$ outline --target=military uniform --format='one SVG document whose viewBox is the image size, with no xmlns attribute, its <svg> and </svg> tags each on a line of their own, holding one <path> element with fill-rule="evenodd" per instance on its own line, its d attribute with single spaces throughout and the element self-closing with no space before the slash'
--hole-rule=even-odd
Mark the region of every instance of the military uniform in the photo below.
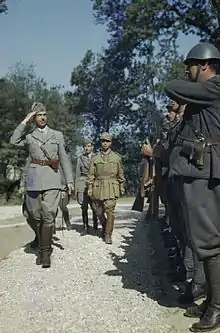
<svg viewBox="0 0 220 333">
<path fill-rule="evenodd" d="M 113 231 L 114 223 L 114 218 L 115 208 L 117 200 L 124 191 L 124 185 L 125 181 L 121 159 L 121 157 L 110 149 L 107 152 L 101 151 L 95 156 L 92 158 L 89 169 L 87 180 L 88 192 L 95 204 L 97 214 L 102 225 L 103 231 L 103 237 L 105 234 L 105 239 L 106 243 L 110 244 L 112 243 L 111 236 Z M 111 141 L 112 137 L 110 133 L 103 133 L 101 136 L 101 140 L 107 140 Z M 106 212 L 107 217 L 108 218 L 104 217 Z"/>
<path fill-rule="evenodd" d="M 60 170 L 61 180 L 61 186 L 62 184 L 61 193 L 59 204 L 59 207 L 62 213 L 62 220 L 63 218 L 66 225 L 67 230 L 69 231 L 71 230 L 71 226 L 69 212 L 68 206 L 70 198 L 70 195 L 69 195 L 66 181 L 65 176 L 63 170 L 60 165 L 59 172 Z M 69 161 L 70 166 L 71 164 L 71 160 L 69 156 L 68 155 Z M 62 196 L 62 192 L 65 192 L 65 196 L 63 198 Z"/>
<path fill-rule="evenodd" d="M 206 43 L 200 43 L 193 48 L 189 53 L 185 62 L 189 66 L 192 76 L 192 66 L 197 69 L 196 74 L 194 77 L 195 82 L 191 82 L 182 80 L 173 80 L 166 85 L 165 90 L 168 96 L 176 101 L 180 104 L 187 104 L 180 129 L 176 138 L 170 158 L 170 164 L 169 177 L 175 176 L 179 178 L 180 186 L 179 190 L 181 195 L 182 204 L 184 208 L 186 225 L 186 233 L 187 239 L 193 250 L 203 262 L 206 276 L 206 282 L 208 287 L 207 294 L 207 298 L 200 312 L 200 322 L 193 324 L 191 330 L 194 332 L 207 331 L 214 329 L 220 325 L 220 232 L 219 212 L 220 192 L 220 167 L 219 163 L 220 149 L 220 76 L 216 75 L 213 69 L 209 70 L 211 65 L 203 70 L 208 71 L 210 78 L 197 83 L 198 78 L 201 76 L 203 63 L 220 64 L 220 53 L 213 45 Z"/>
<path fill-rule="evenodd" d="M 26 206 L 28 213 L 36 222 L 41 241 L 41 245 L 40 260 L 36 263 L 42 263 L 43 267 L 50 267 L 50 260 L 52 237 L 52 230 L 60 199 L 60 191 L 62 187 L 60 173 L 57 169 L 56 166 L 60 163 L 64 173 L 67 184 L 73 182 L 71 170 L 67 154 L 66 155 L 64 139 L 62 132 L 57 131 L 45 126 L 43 130 L 37 127 L 32 133 L 25 135 L 26 124 L 23 121 L 15 130 L 10 141 L 13 145 L 22 146 L 26 146 L 29 152 L 30 162 L 27 172 L 25 188 L 25 196 Z M 39 112 L 46 109 L 40 105 L 39 108 Z"/>
<path fill-rule="evenodd" d="M 149 180 L 152 180 L 152 153 L 153 151 L 151 146 L 149 142 L 147 142 L 142 145 L 141 150 L 142 159 L 140 165 L 140 173 L 139 171 L 140 177 L 140 181 L 137 195 L 133 204 L 132 209 L 133 210 L 142 212 L 144 207 L 144 203 L 145 197 L 150 198 L 151 195 L 152 185 Z"/>
<path fill-rule="evenodd" d="M 77 160 L 76 172 L 75 177 L 75 188 L 77 200 L 81 207 L 82 213 L 83 226 L 85 231 L 88 232 L 89 227 L 88 218 L 88 205 L 91 208 L 93 217 L 93 226 L 94 230 L 97 230 L 98 225 L 97 224 L 97 218 L 93 203 L 90 197 L 88 196 L 87 187 L 86 181 L 89 169 L 89 165 L 92 157 L 96 156 L 92 153 L 88 155 L 84 154 L 80 156 Z"/>
</svg>

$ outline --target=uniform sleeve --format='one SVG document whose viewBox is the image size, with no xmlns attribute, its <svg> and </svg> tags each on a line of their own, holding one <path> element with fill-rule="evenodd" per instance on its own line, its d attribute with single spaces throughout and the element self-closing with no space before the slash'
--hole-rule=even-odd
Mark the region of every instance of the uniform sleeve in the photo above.
<svg viewBox="0 0 220 333">
<path fill-rule="evenodd" d="M 125 181 L 124 172 L 122 164 L 122 162 L 121 157 L 118 162 L 118 173 L 117 177 L 120 184 L 124 185 Z"/>
<path fill-rule="evenodd" d="M 24 146 L 26 143 L 26 137 L 24 133 L 26 126 L 25 124 L 21 123 L 16 127 L 16 128 L 13 133 L 10 139 L 10 143 L 17 146 Z"/>
<path fill-rule="evenodd" d="M 95 162 L 95 158 L 92 158 L 90 162 L 88 174 L 87 178 L 86 183 L 88 187 L 88 191 L 92 190 L 93 184 L 94 184 L 95 176 L 95 169 L 96 171 Z"/>
<path fill-rule="evenodd" d="M 73 176 L 71 168 L 71 164 L 69 160 L 68 156 L 65 149 L 65 145 L 64 138 L 62 133 L 60 133 L 59 144 L 59 155 L 60 163 L 65 179 L 67 184 L 73 182 Z"/>
<path fill-rule="evenodd" d="M 23 169 L 23 170 L 20 182 L 20 187 L 25 187 L 26 179 L 29 166 L 30 162 L 30 159 L 29 158 L 25 165 Z"/>
<path fill-rule="evenodd" d="M 77 192 L 78 187 L 78 183 L 81 173 L 80 166 L 81 162 L 80 164 L 80 158 L 78 158 L 77 161 L 75 175 L 75 188 Z"/>
<path fill-rule="evenodd" d="M 204 83 L 185 81 L 187 80 L 173 80 L 168 82 L 165 88 L 165 92 L 169 98 L 174 100 L 181 105 L 188 104 L 210 105 L 214 103 L 212 102 L 218 99 L 216 83 L 209 80 Z"/>
</svg>

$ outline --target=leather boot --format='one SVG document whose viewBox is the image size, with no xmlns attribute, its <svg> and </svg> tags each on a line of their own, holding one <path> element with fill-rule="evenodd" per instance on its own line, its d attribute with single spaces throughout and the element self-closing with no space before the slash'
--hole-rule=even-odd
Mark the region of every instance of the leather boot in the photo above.
<svg viewBox="0 0 220 333">
<path fill-rule="evenodd" d="M 37 228 L 38 222 L 33 218 L 29 215 L 27 215 L 26 220 L 29 226 L 30 226 L 33 231 L 35 235 L 35 238 L 34 239 L 30 244 L 31 249 L 35 250 L 36 249 L 37 249 L 39 245 L 38 232 Z"/>
<path fill-rule="evenodd" d="M 82 210 L 82 214 L 83 226 L 83 231 L 81 232 L 81 236 L 87 235 L 89 233 L 89 229 L 88 216 L 88 211 L 86 210 Z"/>
<path fill-rule="evenodd" d="M 107 218 L 105 234 L 105 243 L 108 244 L 112 244 L 112 235 L 114 224 L 114 215 L 112 213 L 108 213 Z"/>
<path fill-rule="evenodd" d="M 62 213 L 63 215 L 64 220 L 66 225 L 66 229 L 69 231 L 71 230 L 71 225 L 70 221 L 69 212 L 68 208 L 66 209 L 64 209 Z"/>
<path fill-rule="evenodd" d="M 201 318 L 204 314 L 206 311 L 208 307 L 208 304 L 207 299 L 200 304 L 201 305 L 194 304 L 186 309 L 186 312 L 184 314 L 185 317 L 194 318 Z"/>
<path fill-rule="evenodd" d="M 48 226 L 43 224 L 42 226 L 41 235 L 41 260 L 42 268 L 49 268 L 51 265 L 51 261 L 50 257 L 52 252 L 52 246 L 51 248 L 52 242 L 52 238 L 53 228 L 52 226 Z"/>
<path fill-rule="evenodd" d="M 206 293 L 206 286 L 203 284 L 198 284 L 193 281 L 191 282 L 187 282 L 186 287 L 185 293 L 180 296 L 178 300 L 180 304 L 192 304 L 193 302 L 205 297 Z"/>
<path fill-rule="evenodd" d="M 38 248 L 39 244 L 39 240 L 37 234 L 35 234 L 35 238 L 34 239 L 30 244 L 31 249 L 33 249 L 34 250 Z"/>
<path fill-rule="evenodd" d="M 194 323 L 190 329 L 193 332 L 205 332 L 214 330 L 220 326 L 220 269 L 220 255 L 209 258 L 204 261 L 204 267 L 206 276 L 206 280 L 208 288 L 208 294 L 207 298 L 208 306 L 206 312 L 202 316 L 198 323 Z"/>
<path fill-rule="evenodd" d="M 39 224 L 38 222 L 37 229 L 37 235 L 38 239 L 39 249 L 36 260 L 36 265 L 41 265 L 41 236 L 42 222 L 40 222 Z"/>
<path fill-rule="evenodd" d="M 98 228 L 98 220 L 96 215 L 93 211 L 93 228 L 96 232 Z"/>
</svg>

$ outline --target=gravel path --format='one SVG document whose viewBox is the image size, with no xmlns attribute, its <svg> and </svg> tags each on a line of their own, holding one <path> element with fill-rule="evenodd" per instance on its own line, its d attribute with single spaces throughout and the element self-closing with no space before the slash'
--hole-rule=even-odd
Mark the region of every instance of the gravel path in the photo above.
<svg viewBox="0 0 220 333">
<path fill-rule="evenodd" d="M 176 308 L 166 306 L 167 296 L 168 291 L 164 292 L 164 283 L 158 275 L 158 271 L 164 268 L 159 266 L 165 261 L 162 256 L 159 262 L 155 262 L 156 251 L 155 244 L 156 238 L 151 233 L 155 226 L 145 220 L 142 214 L 130 211 L 129 207 L 117 207 L 117 215 L 113 241 L 113 245 L 107 245 L 98 237 L 94 235 L 80 236 L 80 219 L 76 217 L 72 220 L 74 231 L 57 232 L 58 239 L 55 244 L 52 256 L 52 267 L 47 270 L 35 265 L 35 255 L 22 248 L 13 252 L 7 259 L 0 262 L 0 333 L 7 333 L 113 333 L 166 333 L 187 332 L 186 328 L 177 330 L 179 314 Z M 168 316 L 173 318 L 171 323 L 167 320 Z"/>
</svg>

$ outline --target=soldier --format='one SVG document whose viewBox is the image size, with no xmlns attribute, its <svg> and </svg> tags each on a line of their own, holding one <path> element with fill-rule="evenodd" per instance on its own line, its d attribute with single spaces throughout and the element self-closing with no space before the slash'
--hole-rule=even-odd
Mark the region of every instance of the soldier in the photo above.
<svg viewBox="0 0 220 333">
<path fill-rule="evenodd" d="M 199 259 L 203 261 L 207 287 L 207 298 L 201 305 L 189 308 L 186 314 L 200 318 L 199 322 L 192 325 L 191 331 L 196 332 L 203 332 L 210 331 L 220 326 L 220 232 L 219 213 L 220 191 L 220 168 L 219 164 L 220 148 L 220 76 L 216 74 L 219 69 L 220 59 L 220 52 L 213 45 L 206 43 L 200 43 L 191 49 L 186 58 L 185 63 L 187 67 L 186 72 L 190 81 L 182 80 L 173 80 L 167 84 L 165 90 L 168 96 L 176 101 L 180 104 L 187 104 L 184 114 L 182 123 L 177 134 L 170 157 L 170 164 L 169 177 L 175 176 L 178 180 L 180 185 L 179 189 L 181 197 L 186 224 L 186 234 L 188 243 L 197 255 Z"/>
<path fill-rule="evenodd" d="M 124 186 L 125 180 L 120 156 L 116 153 L 112 151 L 111 147 L 112 143 L 112 134 L 105 132 L 101 134 L 101 151 L 97 155 L 92 158 L 90 166 L 87 180 L 88 188 L 88 194 L 94 201 L 98 217 L 102 226 L 102 235 L 105 240 L 106 244 L 112 244 L 112 235 L 114 224 L 114 218 L 115 208 L 117 200 L 120 196 L 124 194 Z M 104 217 L 106 212 L 107 217 L 108 218 Z"/>
<path fill-rule="evenodd" d="M 141 154 L 142 158 L 140 166 L 140 184 L 136 198 L 132 207 L 132 210 L 143 212 L 144 205 L 144 201 L 145 197 L 149 197 L 151 193 L 152 177 L 151 178 L 152 160 L 152 156 L 153 150 L 149 141 L 147 139 L 146 142 L 142 145 L 141 150 Z"/>
<path fill-rule="evenodd" d="M 28 214 L 35 220 L 40 242 L 40 252 L 35 264 L 41 264 L 43 268 L 50 267 L 51 261 L 50 257 L 52 249 L 51 250 L 53 226 L 59 204 L 61 185 L 61 179 L 58 167 L 60 163 L 64 173 L 70 194 L 73 190 L 73 182 L 71 170 L 69 163 L 68 157 L 66 153 L 64 140 L 62 132 L 56 131 L 47 126 L 47 114 L 45 106 L 41 103 L 33 103 L 32 110 L 18 126 L 12 135 L 10 142 L 15 145 L 20 146 L 26 145 L 30 156 L 30 162 L 27 173 L 25 188 L 25 202 Z M 33 121 L 35 121 L 36 127 L 32 133 L 25 135 L 26 125 Z"/>
<path fill-rule="evenodd" d="M 91 140 L 90 139 L 86 139 L 85 138 L 83 147 L 84 149 L 84 153 L 77 160 L 76 172 L 75 177 L 75 188 L 76 192 L 77 200 L 81 207 L 82 213 L 83 226 L 83 230 L 81 234 L 82 236 L 87 234 L 89 232 L 88 213 L 88 207 L 89 205 L 92 211 L 93 221 L 93 229 L 97 231 L 98 225 L 98 223 L 96 214 L 93 203 L 87 192 L 87 186 L 86 181 L 88 173 L 89 167 L 89 166 L 91 159 L 95 154 L 93 154 L 93 145 Z"/>
<path fill-rule="evenodd" d="M 59 207 L 62 213 L 62 221 L 63 219 L 66 225 L 66 229 L 69 231 L 71 230 L 71 226 L 70 219 L 69 211 L 68 207 L 67 207 L 69 203 L 70 197 L 68 186 L 68 185 L 66 182 L 64 173 L 62 168 L 60 166 L 59 169 L 61 177 L 61 183 L 62 187 L 61 190 L 61 194 L 59 203 Z M 71 164 L 71 160 L 69 156 L 68 155 L 70 166 Z M 67 148 L 66 151 L 67 153 Z"/>
</svg>

